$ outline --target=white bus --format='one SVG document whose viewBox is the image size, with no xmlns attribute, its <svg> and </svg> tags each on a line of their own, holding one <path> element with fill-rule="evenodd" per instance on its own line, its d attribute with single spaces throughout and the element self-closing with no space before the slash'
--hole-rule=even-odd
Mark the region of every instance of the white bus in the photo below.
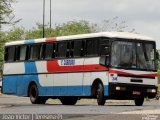
<svg viewBox="0 0 160 120">
<path fill-rule="evenodd" d="M 57 37 L 51 38 L 47 38 L 9 42 L 5 44 L 5 55 L 3 73 L 3 88 L 2 92 L 5 94 L 10 94 L 20 96 L 28 96 L 33 104 L 44 104 L 48 98 L 58 98 L 64 105 L 72 105 L 76 104 L 77 100 L 83 98 L 96 98 L 98 105 L 104 105 L 106 99 L 127 100 L 135 100 L 135 105 L 139 106 L 143 105 L 144 97 L 153 98 L 156 96 L 157 90 L 156 83 L 157 85 L 156 64 L 156 42 L 151 38 L 137 34 L 121 32 L 102 32 L 100 33 L 96 33 L 76 35 Z"/>
</svg>

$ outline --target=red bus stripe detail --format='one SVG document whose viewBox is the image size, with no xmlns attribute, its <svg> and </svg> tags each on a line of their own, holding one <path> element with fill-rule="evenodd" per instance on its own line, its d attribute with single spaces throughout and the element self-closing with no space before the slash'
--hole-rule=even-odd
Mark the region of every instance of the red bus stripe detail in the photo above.
<svg viewBox="0 0 160 120">
<path fill-rule="evenodd" d="M 155 73 L 153 74 L 141 74 L 141 76 L 147 76 L 152 77 L 156 77 L 158 75 Z"/>
<path fill-rule="evenodd" d="M 133 74 L 129 73 L 116 70 L 109 69 L 109 73 L 112 74 L 113 73 L 114 74 L 125 75 L 138 76 L 145 76 L 152 77 L 156 77 L 158 75 L 156 73 L 146 74 Z"/>
<path fill-rule="evenodd" d="M 51 38 L 46 38 L 46 42 L 55 42 L 56 40 L 56 38 L 54 37 L 49 37 Z"/>
<path fill-rule="evenodd" d="M 88 65 L 80 65 L 66 66 L 59 66 L 58 61 L 56 60 L 52 60 L 54 61 L 47 61 L 47 71 L 50 72 L 71 72 L 86 71 L 96 71 L 107 70 L 109 69 L 105 67 L 98 64 Z"/>
</svg>

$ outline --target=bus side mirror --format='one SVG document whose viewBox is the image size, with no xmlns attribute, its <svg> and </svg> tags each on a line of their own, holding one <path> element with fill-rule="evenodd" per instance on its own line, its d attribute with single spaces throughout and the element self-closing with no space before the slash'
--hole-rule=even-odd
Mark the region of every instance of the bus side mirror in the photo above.
<svg viewBox="0 0 160 120">
<path fill-rule="evenodd" d="M 156 59 L 160 60 L 159 59 L 159 53 L 160 52 L 156 51 Z"/>
<path fill-rule="evenodd" d="M 100 65 L 104 66 L 108 66 L 109 64 L 109 56 L 101 56 L 99 62 Z"/>
</svg>

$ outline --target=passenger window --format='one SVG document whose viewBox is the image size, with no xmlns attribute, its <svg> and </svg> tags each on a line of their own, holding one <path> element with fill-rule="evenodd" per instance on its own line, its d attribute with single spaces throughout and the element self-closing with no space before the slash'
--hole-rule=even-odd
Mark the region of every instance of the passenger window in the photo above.
<svg viewBox="0 0 160 120">
<path fill-rule="evenodd" d="M 20 46 L 20 54 L 19 52 L 20 56 L 19 54 L 19 60 L 25 60 L 26 58 L 27 46 Z"/>
<path fill-rule="evenodd" d="M 15 55 L 15 61 L 19 61 L 20 59 L 20 46 L 16 46 Z"/>
<path fill-rule="evenodd" d="M 67 49 L 67 42 L 58 42 L 57 45 L 57 57 L 60 58 L 65 58 L 66 57 Z"/>
<path fill-rule="evenodd" d="M 36 60 L 40 58 L 40 55 L 41 45 L 39 44 L 35 45 L 32 45 L 30 48 L 30 60 Z"/>
<path fill-rule="evenodd" d="M 94 39 L 92 38 L 93 39 L 88 39 L 86 42 L 87 57 L 88 56 L 98 56 L 98 50 L 99 52 L 98 45 L 98 41 L 95 37 Z"/>
<path fill-rule="evenodd" d="M 49 43 L 45 44 L 45 59 L 50 59 L 55 57 L 55 43 Z"/>
<path fill-rule="evenodd" d="M 11 46 L 13 47 L 7 47 L 5 51 L 5 60 L 11 62 L 15 60 L 15 46 Z"/>
<path fill-rule="evenodd" d="M 99 44 L 100 42 L 99 46 L 100 50 L 100 56 L 106 56 L 108 54 L 109 50 L 109 39 L 103 38 L 101 38 Z"/>
<path fill-rule="evenodd" d="M 73 57 L 78 57 L 83 56 L 83 50 L 84 52 L 83 44 L 81 40 L 76 40 L 78 41 L 73 41 Z"/>
</svg>

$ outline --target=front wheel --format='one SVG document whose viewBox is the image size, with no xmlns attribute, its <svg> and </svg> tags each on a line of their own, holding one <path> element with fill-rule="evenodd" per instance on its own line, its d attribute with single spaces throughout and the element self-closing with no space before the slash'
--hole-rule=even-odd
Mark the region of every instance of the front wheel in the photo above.
<svg viewBox="0 0 160 120">
<path fill-rule="evenodd" d="M 142 106 L 144 101 L 144 97 L 142 96 L 141 96 L 135 99 L 135 105 L 138 106 Z"/>
<path fill-rule="evenodd" d="M 38 89 L 36 85 L 35 84 L 31 84 L 29 88 L 29 94 L 30 100 L 32 104 L 45 104 L 45 103 L 47 99 L 48 98 L 43 97 L 39 97 Z"/>
<path fill-rule="evenodd" d="M 101 83 L 98 83 L 96 94 L 97 100 L 98 105 L 104 105 L 105 104 L 104 91 L 103 87 Z"/>
</svg>

